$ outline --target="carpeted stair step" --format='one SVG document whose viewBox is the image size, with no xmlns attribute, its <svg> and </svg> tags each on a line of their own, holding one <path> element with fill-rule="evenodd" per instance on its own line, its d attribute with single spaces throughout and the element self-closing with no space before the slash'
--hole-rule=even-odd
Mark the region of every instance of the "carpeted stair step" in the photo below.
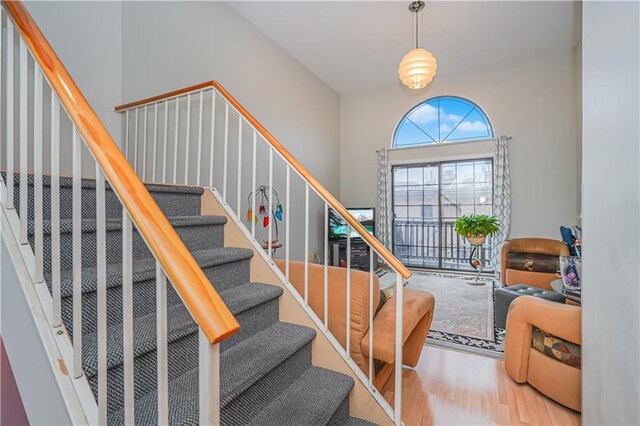
<svg viewBox="0 0 640 426">
<path fill-rule="evenodd" d="M 353 379 L 349 376 L 319 367 L 311 367 L 257 416 L 248 424 L 254 426 L 303 425 L 327 425 L 338 410 L 348 398 L 349 393 L 354 384 Z M 348 403 L 346 413 L 348 418 Z"/>
<path fill-rule="evenodd" d="M 177 217 L 169 218 L 169 221 L 190 251 L 195 251 L 224 247 L 224 226 L 227 220 L 225 216 L 194 216 L 192 217 Z M 108 219 L 106 223 L 106 260 L 108 264 L 121 262 L 122 256 L 122 219 Z M 96 267 L 96 220 L 84 219 L 82 223 L 82 267 Z M 66 219 L 60 221 L 61 270 L 72 270 L 72 220 Z M 143 239 L 134 227 L 132 237 L 133 247 L 132 251 L 133 259 L 151 258 L 152 256 Z M 44 272 L 47 276 L 51 271 L 51 221 L 44 221 Z M 29 240 L 32 247 L 34 247 L 34 222 L 29 222 Z"/>
<path fill-rule="evenodd" d="M 287 323 L 279 322 L 246 340 L 233 346 L 221 354 L 221 423 L 228 425 L 242 425 L 248 422 L 300 377 L 311 365 L 311 342 L 315 336 L 315 330 L 309 328 Z M 170 424 L 191 425 L 198 425 L 198 372 L 196 364 L 189 372 L 169 382 L 169 396 Z M 135 401 L 136 424 L 157 424 L 157 393 L 155 389 Z M 110 414 L 109 424 L 123 424 L 124 413 L 122 409 Z"/>
<path fill-rule="evenodd" d="M 204 191 L 202 187 L 153 184 L 146 183 L 145 186 L 160 208 L 166 216 L 196 216 L 201 214 L 201 197 Z M 81 179 L 82 217 L 86 219 L 96 219 L 96 182 L 92 179 Z M 60 177 L 60 219 L 72 219 L 72 177 Z M 105 210 L 107 218 L 118 218 L 122 216 L 122 205 L 107 182 L 105 188 Z M 43 217 L 47 219 L 51 218 L 51 181 L 50 176 L 43 176 Z M 29 220 L 34 220 L 34 175 L 28 175 L 28 190 Z M 20 189 L 19 174 L 14 174 L 14 203 L 16 210 L 20 212 L 20 198 L 19 193 Z M 1 177 L 5 178 L 6 174 L 3 172 Z"/>
<path fill-rule="evenodd" d="M 277 323 L 279 311 L 278 298 L 282 293 L 282 288 L 275 286 L 257 283 L 237 286 L 244 291 L 222 291 L 221 296 L 238 321 L 243 331 L 242 338 L 237 338 L 235 344 L 251 337 L 251 332 L 257 333 Z M 170 369 L 170 380 L 197 366 L 197 325 L 184 305 L 180 304 L 168 307 L 167 314 L 167 340 L 169 344 L 169 359 L 174 368 Z M 134 319 L 134 333 L 133 338 L 134 346 L 136 395 L 144 395 L 156 387 L 156 314 L 151 314 Z M 109 404 L 112 410 L 122 404 L 123 339 L 123 324 L 117 324 L 107 328 L 107 339 L 109 350 L 107 359 L 109 394 Z M 83 368 L 93 392 L 97 396 L 97 333 L 89 333 L 83 337 Z M 221 350 L 226 350 L 225 345 L 221 345 Z"/>
<path fill-rule="evenodd" d="M 249 265 L 253 252 L 248 249 L 228 247 L 223 247 L 210 250 L 197 251 L 192 253 L 195 259 L 203 270 L 218 292 L 245 284 L 250 281 L 250 272 Z M 142 259 L 134 261 L 132 269 L 133 275 L 133 300 L 134 318 L 155 312 L 156 276 L 155 259 Z M 82 298 L 83 334 L 95 332 L 97 324 L 96 312 L 97 308 L 97 276 L 96 267 L 82 269 Z M 107 264 L 107 319 L 108 325 L 122 323 L 122 264 Z M 72 270 L 61 271 L 62 317 L 68 332 L 72 335 L 73 331 L 72 319 L 73 315 L 73 291 Z M 183 303 L 171 285 L 168 285 L 167 296 L 169 306 Z M 44 278 L 51 289 L 51 280 L 48 276 Z"/>
</svg>

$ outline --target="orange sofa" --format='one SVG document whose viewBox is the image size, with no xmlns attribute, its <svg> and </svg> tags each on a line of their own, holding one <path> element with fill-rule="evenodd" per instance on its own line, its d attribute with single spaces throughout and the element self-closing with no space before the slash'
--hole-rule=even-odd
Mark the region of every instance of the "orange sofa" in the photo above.
<svg viewBox="0 0 640 426">
<path fill-rule="evenodd" d="M 505 348 L 505 367 L 508 374 L 518 383 L 528 383 L 545 395 L 563 405 L 577 411 L 581 411 L 581 369 L 555 359 L 545 354 L 533 347 L 532 340 L 533 328 L 535 327 L 543 332 L 576 345 L 581 346 L 581 307 L 558 303 L 529 296 L 522 296 L 513 301 L 510 306 L 507 322 Z"/>
<path fill-rule="evenodd" d="M 418 361 L 432 321 L 435 300 L 432 294 L 404 287 L 403 332 L 403 365 L 414 367 Z M 370 275 L 366 272 L 351 270 L 350 356 L 363 371 L 368 376 L 369 360 L 369 315 Z M 396 304 L 395 296 L 389 299 L 374 316 L 373 327 L 373 356 L 375 361 L 380 361 L 381 367 L 377 368 L 375 384 L 381 387 L 393 371 L 395 360 L 395 320 Z M 328 290 L 329 330 L 342 346 L 346 347 L 346 287 L 347 269 L 338 267 L 328 267 Z M 319 318 L 324 321 L 324 265 L 309 264 L 308 295 L 309 305 Z M 304 262 L 290 261 L 290 281 L 300 294 L 304 296 Z M 380 301 L 379 281 L 378 277 L 373 276 L 373 302 L 374 312 Z M 285 273 L 285 261 L 276 258 L 275 263 Z"/>
<path fill-rule="evenodd" d="M 526 284 L 535 287 L 545 289 L 552 289 L 550 283 L 557 278 L 556 272 L 539 272 L 534 270 L 535 268 L 525 264 L 523 268 L 517 269 L 509 267 L 509 253 L 522 253 L 532 255 L 544 255 L 556 257 L 563 256 L 569 256 L 570 252 L 566 244 L 561 241 L 543 238 L 520 238 L 508 240 L 504 243 L 501 252 L 501 279 L 504 285 Z"/>
</svg>

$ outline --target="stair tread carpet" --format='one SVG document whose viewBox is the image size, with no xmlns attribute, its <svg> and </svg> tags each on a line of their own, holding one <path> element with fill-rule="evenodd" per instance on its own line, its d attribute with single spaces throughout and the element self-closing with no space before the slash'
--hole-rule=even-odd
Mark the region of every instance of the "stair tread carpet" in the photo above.
<svg viewBox="0 0 640 426">
<path fill-rule="evenodd" d="M 316 332 L 310 328 L 284 322 L 280 322 L 236 345 L 221 354 L 220 359 L 220 401 L 222 409 L 252 385 L 314 339 Z M 196 368 L 169 382 L 169 424 L 198 424 L 198 369 Z M 136 424 L 157 424 L 157 391 L 155 390 L 136 400 L 135 405 Z M 124 409 L 114 412 L 108 423 L 121 424 L 124 418 Z"/>
<path fill-rule="evenodd" d="M 319 367 L 310 367 L 302 376 L 258 415 L 253 419 L 249 425 L 254 426 L 268 426 L 289 425 L 293 426 L 320 425 L 326 425 L 349 393 L 354 384 L 353 379 L 346 375 Z"/>
<path fill-rule="evenodd" d="M 253 256 L 253 252 L 249 249 L 234 247 L 222 247 L 213 249 L 196 251 L 192 252 L 194 258 L 202 269 L 237 261 L 249 259 Z M 155 279 L 156 267 L 156 261 L 152 258 L 133 260 L 132 273 L 134 283 Z M 121 286 L 122 282 L 122 263 L 112 263 L 106 265 L 106 276 L 107 288 Z M 82 271 L 82 293 L 97 291 L 97 267 L 85 267 Z M 61 294 L 62 297 L 68 297 L 72 295 L 73 289 L 73 270 L 64 270 L 60 272 Z M 50 283 L 49 277 L 45 277 L 46 281 Z"/>
<path fill-rule="evenodd" d="M 173 227 L 205 226 L 208 225 L 223 225 L 227 223 L 227 218 L 223 216 L 213 215 L 205 215 L 201 216 L 176 216 L 167 218 Z M 82 219 L 81 224 L 81 229 L 82 233 L 91 233 L 96 231 L 97 225 L 97 221 L 93 219 Z M 113 219 L 106 219 L 106 231 L 113 231 L 122 230 L 122 219 L 117 218 Z M 73 233 L 73 219 L 60 219 L 60 234 Z M 43 220 L 43 231 L 44 235 L 51 235 L 51 220 Z M 32 236 L 35 232 L 35 221 L 29 221 L 28 226 L 28 234 Z"/>
<path fill-rule="evenodd" d="M 248 283 L 220 293 L 222 299 L 235 316 L 249 309 L 279 297 L 282 293 L 282 289 L 278 286 L 256 283 Z M 156 350 L 157 342 L 156 314 L 152 313 L 141 317 L 134 318 L 133 325 L 134 358 Z M 183 304 L 167 307 L 167 340 L 169 344 L 191 334 L 196 333 L 198 328 L 187 309 Z M 109 345 L 109 350 L 107 354 L 107 369 L 123 363 L 123 324 L 115 324 L 107 328 L 107 341 Z M 98 339 L 97 332 L 83 335 L 83 369 L 88 378 L 97 375 L 97 349 Z"/>
</svg>

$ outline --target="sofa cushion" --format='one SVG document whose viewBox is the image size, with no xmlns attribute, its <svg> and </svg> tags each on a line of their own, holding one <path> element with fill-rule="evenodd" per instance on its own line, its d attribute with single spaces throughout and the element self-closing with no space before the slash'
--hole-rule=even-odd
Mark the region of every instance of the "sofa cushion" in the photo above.
<svg viewBox="0 0 640 426">
<path fill-rule="evenodd" d="M 580 369 L 581 369 L 581 346 L 552 335 L 545 332 L 533 326 L 532 339 L 532 347 L 541 353 L 564 364 Z"/>
</svg>

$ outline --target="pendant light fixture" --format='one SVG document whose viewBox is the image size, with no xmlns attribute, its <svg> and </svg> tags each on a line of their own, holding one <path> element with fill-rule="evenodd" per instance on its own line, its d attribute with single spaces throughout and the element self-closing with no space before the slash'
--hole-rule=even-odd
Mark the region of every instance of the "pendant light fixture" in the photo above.
<svg viewBox="0 0 640 426">
<path fill-rule="evenodd" d="M 415 48 L 410 51 L 404 56 L 399 65 L 398 74 L 400 79 L 403 84 L 411 89 L 421 89 L 427 86 L 433 79 L 437 71 L 437 62 L 432 53 L 423 48 L 419 48 L 419 13 L 424 9 L 425 3 L 422 1 L 413 1 L 409 6 L 409 10 L 415 14 Z"/>
</svg>

